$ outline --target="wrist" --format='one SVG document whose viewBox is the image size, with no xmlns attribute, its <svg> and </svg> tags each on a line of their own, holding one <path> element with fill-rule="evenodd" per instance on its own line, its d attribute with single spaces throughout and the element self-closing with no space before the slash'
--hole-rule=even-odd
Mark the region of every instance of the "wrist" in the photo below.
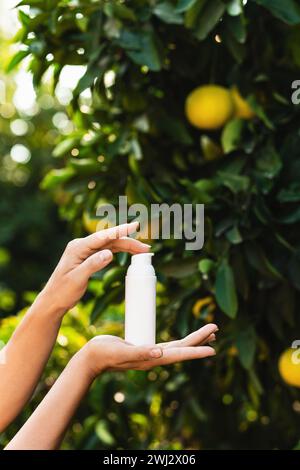
<svg viewBox="0 0 300 470">
<path fill-rule="evenodd" d="M 31 307 L 31 310 L 38 313 L 40 317 L 41 316 L 61 321 L 66 311 L 66 310 L 58 306 L 52 296 L 44 289 L 38 294 L 35 300 Z"/>
<path fill-rule="evenodd" d="M 71 359 L 68 365 L 68 368 L 72 369 L 78 378 L 88 387 L 90 386 L 96 377 L 97 374 L 95 374 L 91 365 L 90 358 L 90 354 L 85 345 L 85 346 L 76 353 Z"/>
<path fill-rule="evenodd" d="M 96 348 L 93 339 L 87 342 L 77 354 L 83 367 L 84 367 L 86 373 L 92 382 L 100 374 L 105 371 L 105 366 L 104 361 L 99 362 L 99 349 Z"/>
</svg>

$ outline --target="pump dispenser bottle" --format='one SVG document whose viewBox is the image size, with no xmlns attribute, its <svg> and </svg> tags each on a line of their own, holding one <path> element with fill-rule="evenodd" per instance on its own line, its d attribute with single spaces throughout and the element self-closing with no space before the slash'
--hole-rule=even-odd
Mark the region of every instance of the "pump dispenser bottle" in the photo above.
<svg viewBox="0 0 300 470">
<path fill-rule="evenodd" d="M 135 345 L 151 345 L 155 344 L 156 314 L 156 277 L 154 269 L 152 265 L 151 260 L 153 253 L 143 253 L 132 256 L 131 263 L 128 269 L 125 282 L 125 340 Z"/>
</svg>

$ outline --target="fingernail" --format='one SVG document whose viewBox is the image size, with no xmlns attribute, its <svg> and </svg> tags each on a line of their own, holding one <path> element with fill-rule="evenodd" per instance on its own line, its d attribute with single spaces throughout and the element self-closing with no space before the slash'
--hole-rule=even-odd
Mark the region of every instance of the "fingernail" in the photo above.
<svg viewBox="0 0 300 470">
<path fill-rule="evenodd" d="M 162 356 L 162 350 L 159 348 L 155 348 L 150 351 L 150 356 L 154 358 L 158 358 Z"/>
<path fill-rule="evenodd" d="M 106 260 L 110 259 L 111 255 L 111 252 L 108 250 L 106 250 L 100 253 L 100 254 L 102 261 L 108 261 Z"/>
<path fill-rule="evenodd" d="M 150 244 L 142 243 L 143 246 L 149 248 L 151 248 L 151 245 Z"/>
</svg>

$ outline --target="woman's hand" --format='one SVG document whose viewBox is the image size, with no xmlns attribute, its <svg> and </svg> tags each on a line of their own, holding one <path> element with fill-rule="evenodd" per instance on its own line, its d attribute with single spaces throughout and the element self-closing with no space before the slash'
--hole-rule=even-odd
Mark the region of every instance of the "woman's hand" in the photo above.
<svg viewBox="0 0 300 470">
<path fill-rule="evenodd" d="M 149 251 L 150 246 L 134 239 L 127 237 L 138 229 L 138 222 L 133 222 L 97 232 L 84 238 L 72 240 L 67 246 L 56 268 L 42 292 L 42 298 L 49 301 L 56 311 L 63 313 L 74 306 L 86 291 L 88 281 L 91 275 L 108 265 L 112 260 L 114 252 L 128 252 L 132 254 L 143 253 Z"/>
<path fill-rule="evenodd" d="M 131 369 L 138 370 L 147 370 L 157 366 L 161 366 L 183 361 L 203 358 L 215 355 L 215 350 L 206 344 L 215 340 L 215 334 L 219 328 L 214 324 L 208 324 L 182 339 L 165 343 L 160 343 L 153 346 L 135 346 L 118 337 L 108 335 L 98 336 L 89 341 L 79 353 L 85 359 L 81 362 L 87 370 L 88 375 L 93 379 L 102 372 L 106 370 L 118 371 Z"/>
<path fill-rule="evenodd" d="M 215 339 L 215 334 L 218 329 L 215 324 L 209 324 L 180 340 L 149 346 L 134 346 L 117 337 L 111 336 L 98 336 L 89 341 L 71 360 L 63 372 L 44 399 L 25 424 L 8 445 L 5 449 L 16 450 L 49 450 L 58 448 L 70 421 L 81 400 L 88 390 L 95 377 L 104 370 L 147 370 L 153 367 L 170 364 L 186 360 L 203 358 L 215 355 L 214 348 L 205 345 Z"/>
<path fill-rule="evenodd" d="M 0 383 L 0 432 L 16 417 L 33 392 L 50 354 L 56 339 L 64 313 L 78 301 L 86 290 L 89 278 L 94 273 L 107 265 L 112 259 L 114 252 L 127 251 L 133 254 L 150 251 L 148 246 L 127 236 L 137 230 L 138 223 L 132 223 L 97 232 L 87 237 L 70 242 L 65 251 L 57 267 L 46 285 L 26 314 L 10 340 L 1 353 L 6 356 L 4 363 L 0 365 L 1 378 Z"/>
</svg>

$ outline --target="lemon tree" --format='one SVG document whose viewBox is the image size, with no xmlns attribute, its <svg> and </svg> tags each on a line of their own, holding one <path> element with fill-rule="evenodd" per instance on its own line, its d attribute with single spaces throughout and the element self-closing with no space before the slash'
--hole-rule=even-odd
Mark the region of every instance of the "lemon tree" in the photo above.
<svg viewBox="0 0 300 470">
<path fill-rule="evenodd" d="M 212 319 L 219 324 L 221 330 L 217 358 L 204 364 L 190 363 L 147 374 L 129 373 L 126 379 L 105 375 L 95 386 L 94 402 L 88 404 L 85 412 L 90 419 L 88 429 L 80 432 L 80 446 L 91 448 L 121 447 L 130 448 L 265 448 L 271 444 L 277 448 L 293 448 L 299 440 L 299 414 L 293 404 L 300 399 L 299 390 L 281 380 L 277 365 L 279 356 L 299 334 L 300 218 L 299 107 L 291 102 L 292 82 L 299 77 L 300 52 L 299 43 L 300 11 L 297 0 L 270 1 L 266 0 L 149 0 L 113 1 L 23 0 L 20 5 L 22 28 L 16 40 L 23 45 L 12 59 L 10 69 L 26 57 L 37 88 L 49 74 L 54 92 L 66 66 L 81 67 L 81 75 L 65 108 L 74 129 L 61 135 L 54 150 L 53 168 L 44 179 L 43 188 L 55 194 L 62 191 L 69 196 L 59 199 L 61 213 L 76 237 L 85 233 L 83 213 L 94 214 L 100 197 L 116 205 L 118 195 L 128 194 L 132 200 L 145 203 L 206 203 L 205 244 L 202 251 L 186 252 L 183 241 L 174 239 L 154 242 L 155 262 L 160 282 L 158 313 L 159 338 L 165 340 L 180 336 Z M 124 255 L 115 257 L 114 271 L 98 275 L 88 299 L 93 322 L 122 322 L 122 286 L 128 258 Z M 124 394 L 122 405 L 111 399 L 117 391 Z M 99 408 L 99 401 L 105 401 L 105 410 Z M 113 436 L 109 443 L 104 429 Z"/>
</svg>

